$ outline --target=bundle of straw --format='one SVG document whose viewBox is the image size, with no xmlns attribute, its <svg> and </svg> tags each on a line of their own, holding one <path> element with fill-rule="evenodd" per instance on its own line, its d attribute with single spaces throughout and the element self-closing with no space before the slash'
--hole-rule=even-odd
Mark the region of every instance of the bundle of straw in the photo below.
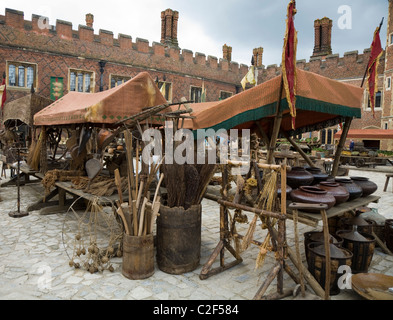
<svg viewBox="0 0 393 320">
<path fill-rule="evenodd" d="M 41 131 L 38 141 L 33 140 L 31 145 L 29 149 L 29 153 L 27 159 L 27 163 L 32 170 L 38 171 L 40 162 L 40 154 L 42 141 L 42 137 L 43 135 Z"/>
</svg>

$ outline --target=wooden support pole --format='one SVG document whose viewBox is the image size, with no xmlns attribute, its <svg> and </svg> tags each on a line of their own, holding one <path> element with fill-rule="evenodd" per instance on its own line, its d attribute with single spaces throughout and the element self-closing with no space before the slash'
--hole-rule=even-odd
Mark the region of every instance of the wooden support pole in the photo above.
<svg viewBox="0 0 393 320">
<path fill-rule="evenodd" d="M 222 205 L 229 208 L 238 209 L 245 211 L 263 215 L 267 217 L 274 218 L 281 220 L 285 220 L 286 216 L 282 214 L 268 211 L 244 205 L 238 204 L 232 202 L 219 199 L 217 202 Z"/>
<path fill-rule="evenodd" d="M 352 122 L 352 118 L 348 117 L 345 120 L 345 122 L 337 149 L 335 153 L 334 161 L 331 174 L 334 177 L 336 177 L 338 170 L 338 166 L 339 168 L 341 154 L 344 148 L 348 133 Z"/>
<path fill-rule="evenodd" d="M 257 120 L 256 122 L 255 122 L 257 126 L 262 137 L 263 142 L 267 145 L 265 146 L 269 146 L 270 142 L 270 140 L 267 134 L 264 130 L 261 125 Z"/>
<path fill-rule="evenodd" d="M 267 163 L 271 165 L 273 161 L 275 148 L 277 140 L 279 134 L 282 121 L 282 115 L 283 115 L 281 110 L 281 100 L 283 88 L 283 76 L 281 76 L 281 82 L 280 86 L 278 99 L 277 104 L 277 110 L 276 115 L 274 119 L 274 122 L 273 129 L 270 141 L 270 144 L 268 148 Z"/>
<path fill-rule="evenodd" d="M 308 156 L 296 143 L 289 135 L 288 133 L 282 130 L 281 131 L 281 132 L 284 136 L 290 143 L 295 149 L 303 158 L 307 163 L 310 167 L 315 167 L 315 166 L 311 160 Z"/>
</svg>

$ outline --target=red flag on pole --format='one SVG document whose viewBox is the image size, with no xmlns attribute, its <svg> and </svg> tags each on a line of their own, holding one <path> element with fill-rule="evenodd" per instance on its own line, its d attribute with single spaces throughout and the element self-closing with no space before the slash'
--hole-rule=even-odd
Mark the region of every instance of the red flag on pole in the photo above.
<svg viewBox="0 0 393 320">
<path fill-rule="evenodd" d="M 285 35 L 282 59 L 282 64 L 283 82 L 290 111 L 292 118 L 292 129 L 295 129 L 296 107 L 296 61 L 297 39 L 297 32 L 294 26 L 294 16 L 296 13 L 296 4 L 295 0 L 293 0 L 288 4 L 287 11 L 286 31 Z"/>
<path fill-rule="evenodd" d="M 371 52 L 369 61 L 367 69 L 367 90 L 369 94 L 370 103 L 374 119 L 375 117 L 375 110 L 376 94 L 378 91 L 378 71 L 379 61 L 383 51 L 380 38 L 380 31 L 382 23 L 377 29 L 376 29 L 371 47 Z"/>
<path fill-rule="evenodd" d="M 2 83 L 0 87 L 1 101 L 1 109 L 2 111 L 6 100 L 6 86 L 5 79 L 4 77 Z"/>
</svg>

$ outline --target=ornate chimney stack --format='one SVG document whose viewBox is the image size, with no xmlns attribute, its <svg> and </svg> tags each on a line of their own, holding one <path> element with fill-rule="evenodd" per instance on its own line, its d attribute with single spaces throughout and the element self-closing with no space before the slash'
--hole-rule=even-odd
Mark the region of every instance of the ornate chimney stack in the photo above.
<svg viewBox="0 0 393 320">
<path fill-rule="evenodd" d="M 93 28 L 94 19 L 94 15 L 90 13 L 86 14 L 86 26 L 92 28 Z"/>
<path fill-rule="evenodd" d="M 224 44 L 223 49 L 223 59 L 229 61 L 229 63 L 232 59 L 232 47 L 230 46 L 226 46 L 228 45 Z"/>
<path fill-rule="evenodd" d="M 254 65 L 256 67 L 262 67 L 262 65 L 263 49 L 263 48 L 261 47 L 253 49 Z"/>
<path fill-rule="evenodd" d="M 161 43 L 168 46 L 173 46 L 178 47 L 178 41 L 177 37 L 178 33 L 178 26 L 179 12 L 177 11 L 173 11 L 172 9 L 168 9 L 166 10 L 161 12 Z"/>
<path fill-rule="evenodd" d="M 332 54 L 331 40 L 332 26 L 332 20 L 326 17 L 314 21 L 315 37 L 315 42 L 314 49 L 312 57 L 322 56 L 326 56 Z"/>
</svg>

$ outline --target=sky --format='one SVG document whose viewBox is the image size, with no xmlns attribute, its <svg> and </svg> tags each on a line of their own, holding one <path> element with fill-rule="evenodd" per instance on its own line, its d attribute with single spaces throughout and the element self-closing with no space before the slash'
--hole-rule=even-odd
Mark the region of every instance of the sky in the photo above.
<svg viewBox="0 0 393 320">
<path fill-rule="evenodd" d="M 72 22 L 74 31 L 78 29 L 79 24 L 85 24 L 85 15 L 91 12 L 94 16 L 94 25 L 95 35 L 101 29 L 112 31 L 116 39 L 119 33 L 132 36 L 133 42 L 137 38 L 147 39 L 151 46 L 153 42 L 160 42 L 161 34 L 161 12 L 168 8 L 179 12 L 178 39 L 180 48 L 222 58 L 222 46 L 226 44 L 232 47 L 232 61 L 250 66 L 253 48 L 264 47 L 263 65 L 280 64 L 285 28 L 286 11 L 289 0 L 182 0 L 114 0 L 110 1 L 94 0 L 70 0 L 66 1 L 30 0 L 0 0 L 0 14 L 5 15 L 5 8 L 23 11 L 25 20 L 31 20 L 32 14 L 47 16 L 51 25 L 56 25 L 56 19 Z M 297 59 L 309 59 L 314 49 L 314 20 L 327 17 L 333 20 L 332 41 L 333 54 L 343 56 L 345 52 L 358 50 L 360 54 L 371 45 L 374 31 L 384 17 L 385 21 L 381 31 L 382 47 L 386 47 L 386 40 L 388 12 L 388 0 L 297 0 L 297 13 L 295 17 L 295 27 L 298 32 L 298 44 Z"/>
</svg>

